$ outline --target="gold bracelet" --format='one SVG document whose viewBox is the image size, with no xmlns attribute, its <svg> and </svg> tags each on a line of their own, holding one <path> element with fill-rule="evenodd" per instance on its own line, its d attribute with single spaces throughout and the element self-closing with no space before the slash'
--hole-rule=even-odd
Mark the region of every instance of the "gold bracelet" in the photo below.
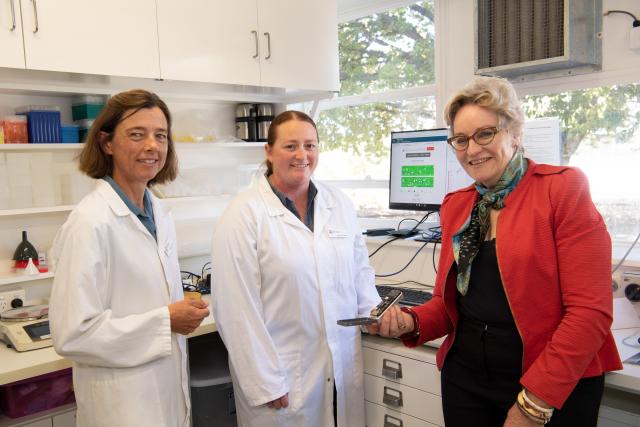
<svg viewBox="0 0 640 427">
<path fill-rule="evenodd" d="M 519 404 L 515 405 L 517 406 L 519 410 L 525 417 L 534 422 L 537 424 L 543 425 L 547 423 L 544 419 L 538 418 L 530 414 Z"/>
<path fill-rule="evenodd" d="M 550 417 L 553 413 L 554 409 L 553 407 L 549 408 L 545 408 L 538 405 L 530 399 L 526 391 L 527 390 L 523 388 L 522 392 L 522 396 L 524 400 L 527 404 L 533 408 L 538 411 L 549 415 Z"/>
<path fill-rule="evenodd" d="M 537 409 L 538 405 L 533 406 L 528 403 L 524 395 L 524 390 L 518 394 L 517 399 L 517 404 L 520 410 L 530 419 L 540 424 L 545 424 L 549 422 L 552 416 L 553 410 L 549 411 L 549 410 L 542 411 Z"/>
</svg>

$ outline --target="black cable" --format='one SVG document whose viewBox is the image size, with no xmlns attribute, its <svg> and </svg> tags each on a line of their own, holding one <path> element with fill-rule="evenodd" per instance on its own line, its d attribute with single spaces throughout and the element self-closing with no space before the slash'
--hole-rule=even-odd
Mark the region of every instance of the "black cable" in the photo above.
<svg viewBox="0 0 640 427">
<path fill-rule="evenodd" d="M 405 221 L 414 221 L 418 222 L 418 220 L 414 218 L 404 218 L 398 223 L 397 228 L 398 229 L 400 229 L 401 224 Z"/>
<path fill-rule="evenodd" d="M 392 239 L 388 240 L 381 245 L 372 252 L 369 256 L 370 259 L 373 255 L 374 255 L 382 248 L 388 244 L 394 241 L 399 239 L 401 237 L 393 237 Z"/>
<path fill-rule="evenodd" d="M 205 270 L 209 265 L 209 270 L 211 270 L 211 262 L 209 261 L 203 265 L 201 272 L 201 276 L 199 277 L 205 277 Z"/>
<path fill-rule="evenodd" d="M 433 267 L 436 274 L 437 274 L 437 269 L 435 259 L 435 254 L 438 242 L 437 240 L 433 240 L 434 244 L 432 255 L 432 257 Z"/>
<path fill-rule="evenodd" d="M 637 19 L 635 15 L 627 11 L 621 10 L 609 10 L 602 15 L 607 16 L 614 13 L 616 13 L 625 14 L 631 16 L 634 20 L 632 24 L 633 27 L 640 27 L 640 20 Z"/>
<path fill-rule="evenodd" d="M 425 242 L 416 252 L 406 265 L 400 270 L 396 272 L 388 274 L 376 274 L 375 277 L 388 277 L 396 275 L 404 271 L 413 261 L 419 253 L 429 242 Z"/>
</svg>

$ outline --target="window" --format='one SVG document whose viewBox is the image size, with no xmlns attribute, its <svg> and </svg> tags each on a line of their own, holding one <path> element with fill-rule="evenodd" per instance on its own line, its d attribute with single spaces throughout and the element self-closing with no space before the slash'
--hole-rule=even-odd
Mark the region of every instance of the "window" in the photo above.
<svg viewBox="0 0 640 427">
<path fill-rule="evenodd" d="M 637 187 L 637 177 L 635 173 L 640 157 L 640 84 L 629 84 L 594 88 L 560 93 L 528 96 L 523 99 L 523 107 L 527 116 L 532 118 L 558 116 L 560 120 L 563 163 L 578 167 L 585 172 L 589 179 L 592 198 L 606 222 L 614 244 L 614 258 L 621 258 L 640 232 L 640 192 Z M 636 247 L 632 258 L 636 259 L 640 258 L 640 248 Z"/>
<path fill-rule="evenodd" d="M 339 24 L 339 43 L 341 90 L 338 97 L 320 103 L 318 123 L 322 152 L 316 175 L 320 180 L 331 181 L 352 197 L 360 216 L 374 217 L 388 215 L 389 144 L 391 131 L 431 128 L 435 126 L 435 45 L 434 0 L 416 2 L 402 7 Z"/>
<path fill-rule="evenodd" d="M 434 71 L 435 32 L 434 19 L 434 1 L 423 1 L 382 13 L 376 13 L 366 17 L 339 24 L 339 45 L 341 89 L 340 96 L 379 92 L 386 90 L 428 85 L 435 82 Z"/>
<path fill-rule="evenodd" d="M 358 209 L 358 215 L 364 217 L 395 216 L 393 212 L 388 210 L 388 190 L 389 168 L 390 134 L 392 130 L 422 129 L 435 127 L 435 97 L 422 98 L 333 108 L 322 112 L 318 121 L 318 125 L 322 147 L 321 159 L 315 175 L 321 180 L 332 181 L 349 195 Z"/>
</svg>

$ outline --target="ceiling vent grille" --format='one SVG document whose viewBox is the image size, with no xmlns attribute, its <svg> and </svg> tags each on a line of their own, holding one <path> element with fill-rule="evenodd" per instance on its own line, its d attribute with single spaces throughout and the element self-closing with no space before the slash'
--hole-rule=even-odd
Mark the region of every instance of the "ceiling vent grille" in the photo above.
<svg viewBox="0 0 640 427">
<path fill-rule="evenodd" d="M 601 42 L 599 35 L 602 19 L 602 7 L 601 0 L 476 0 L 476 74 L 497 75 L 517 80 L 535 79 L 585 73 L 601 70 Z"/>
</svg>

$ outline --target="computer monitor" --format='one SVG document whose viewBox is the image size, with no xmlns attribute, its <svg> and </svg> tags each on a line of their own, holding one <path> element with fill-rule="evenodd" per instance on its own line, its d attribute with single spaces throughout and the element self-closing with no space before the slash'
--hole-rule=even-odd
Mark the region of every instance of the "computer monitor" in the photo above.
<svg viewBox="0 0 640 427">
<path fill-rule="evenodd" d="M 391 132 L 390 172 L 389 187 L 389 209 L 424 211 L 435 211 L 439 209 L 446 194 L 469 185 L 473 182 L 456 159 L 455 151 L 447 144 L 448 129 L 444 128 L 437 129 Z"/>
</svg>

